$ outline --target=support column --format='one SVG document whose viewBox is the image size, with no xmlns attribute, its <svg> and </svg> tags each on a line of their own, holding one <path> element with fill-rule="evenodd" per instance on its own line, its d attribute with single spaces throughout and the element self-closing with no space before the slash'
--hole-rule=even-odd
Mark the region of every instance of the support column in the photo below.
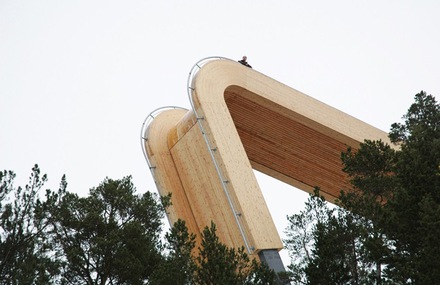
<svg viewBox="0 0 440 285">
<path fill-rule="evenodd" d="M 281 272 L 285 272 L 285 269 L 283 263 L 279 254 L 278 250 L 274 249 L 264 249 L 266 250 L 261 250 L 258 254 L 261 261 L 266 263 L 269 267 L 271 269 L 275 271 L 276 273 Z"/>
</svg>

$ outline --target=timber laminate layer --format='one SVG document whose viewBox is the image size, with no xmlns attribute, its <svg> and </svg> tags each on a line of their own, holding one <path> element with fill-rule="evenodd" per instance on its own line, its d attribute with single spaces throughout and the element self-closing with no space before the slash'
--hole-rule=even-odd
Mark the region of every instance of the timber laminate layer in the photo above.
<svg viewBox="0 0 440 285">
<path fill-rule="evenodd" d="M 335 199 L 340 190 L 349 186 L 347 177 L 342 171 L 340 153 L 350 147 L 357 148 L 364 139 L 379 139 L 388 142 L 387 134 L 380 130 L 258 72 L 232 61 L 219 60 L 206 63 L 197 73 L 192 84 L 194 91 L 192 95 L 194 110 L 186 112 L 166 111 L 155 119 L 147 137 L 156 137 L 146 142 L 147 155 L 157 165 L 155 176 L 160 193 L 173 193 L 173 204 L 169 216 L 171 224 L 178 218 L 184 219 L 192 232 L 199 233 L 212 221 L 216 222 L 220 239 L 229 246 L 247 245 L 255 253 L 264 249 L 282 249 L 282 244 L 252 169 L 260 171 L 310 193 L 317 185 L 331 202 Z M 208 141 L 209 149 L 204 139 Z"/>
</svg>

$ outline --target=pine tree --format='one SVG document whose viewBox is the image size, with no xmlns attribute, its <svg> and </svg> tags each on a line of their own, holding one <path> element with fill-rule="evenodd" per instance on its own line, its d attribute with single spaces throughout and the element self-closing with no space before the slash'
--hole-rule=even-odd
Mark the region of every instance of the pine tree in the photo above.
<svg viewBox="0 0 440 285">
<path fill-rule="evenodd" d="M 350 149 L 341 155 L 345 172 L 351 177 L 352 189 L 343 189 L 339 198 L 337 216 L 331 215 L 325 219 L 316 221 L 316 226 L 306 235 L 314 237 L 307 259 L 305 283 L 334 284 L 437 284 L 440 279 L 440 229 L 439 225 L 440 217 L 440 107 L 434 97 L 422 91 L 415 95 L 415 101 L 403 117 L 404 123 L 393 123 L 389 136 L 391 141 L 400 148 L 396 150 L 381 141 L 365 141 L 357 151 Z M 349 255 L 352 249 L 355 255 Z"/>
<path fill-rule="evenodd" d="M 20 187 L 15 188 L 14 183 L 16 176 L 13 171 L 6 171 L 0 172 L 0 284 L 4 285 L 8 284 L 48 284 L 53 281 L 58 271 L 58 265 L 53 258 L 54 251 L 53 246 L 48 238 L 48 232 L 50 228 L 48 209 L 52 207 L 50 199 L 41 199 L 40 191 L 47 180 L 47 175 L 41 175 L 38 165 L 34 165 L 29 182 L 24 188 Z M 51 195 L 48 190 L 46 198 Z"/>
<path fill-rule="evenodd" d="M 152 274 L 162 259 L 160 237 L 164 209 L 158 198 L 150 192 L 138 196 L 129 176 L 119 180 L 105 179 L 99 186 L 90 190 L 89 196 L 83 197 L 65 191 L 58 194 L 59 206 L 53 214 L 53 238 L 57 245 L 60 253 L 60 260 L 63 264 L 61 275 L 62 284 L 144 284 Z"/>
<path fill-rule="evenodd" d="M 150 284 L 165 285 L 184 285 L 193 284 L 193 276 L 196 269 L 195 257 L 193 253 L 195 246 L 195 234 L 189 233 L 184 221 L 179 219 L 173 226 L 170 231 L 166 235 L 166 239 L 167 243 L 166 248 L 168 252 L 163 254 L 166 255 L 154 272 L 150 280 Z"/>
</svg>

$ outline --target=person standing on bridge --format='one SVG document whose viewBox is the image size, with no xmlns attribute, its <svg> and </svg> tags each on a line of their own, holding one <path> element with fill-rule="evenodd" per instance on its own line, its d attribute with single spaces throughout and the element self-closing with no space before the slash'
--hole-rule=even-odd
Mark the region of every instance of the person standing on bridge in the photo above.
<svg viewBox="0 0 440 285">
<path fill-rule="evenodd" d="M 241 60 L 237 61 L 243 65 L 248 66 L 246 67 L 252 68 L 251 64 L 250 66 L 249 63 L 247 61 L 247 56 L 243 56 Z"/>
</svg>

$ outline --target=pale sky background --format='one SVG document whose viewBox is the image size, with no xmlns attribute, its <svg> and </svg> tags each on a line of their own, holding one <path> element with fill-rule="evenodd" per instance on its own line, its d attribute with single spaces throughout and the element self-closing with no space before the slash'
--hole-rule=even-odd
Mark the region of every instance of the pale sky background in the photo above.
<svg viewBox="0 0 440 285">
<path fill-rule="evenodd" d="M 228 0 L 216 1 L 82 1 L 10 1 L 0 0 L 0 168 L 17 172 L 17 185 L 25 185 L 33 164 L 37 163 L 50 179 L 46 187 L 56 191 L 63 173 L 67 176 L 68 190 L 84 195 L 106 177 L 117 179 L 130 174 L 139 192 L 157 191 L 140 148 L 140 130 L 144 119 L 151 111 L 164 106 L 191 107 L 186 92 L 186 81 L 191 67 L 200 59 L 211 56 L 221 56 L 238 60 L 244 54 L 255 69 L 289 86 L 387 132 L 393 122 L 399 122 L 413 100 L 414 95 L 422 90 L 439 98 L 440 92 L 440 1 L 295 1 L 232 1 Z M 300 211 L 308 195 L 282 183 L 257 174 L 262 190 L 281 236 L 287 224 L 286 216 Z M 286 266 L 288 259 L 284 249 L 281 253 Z"/>
</svg>

